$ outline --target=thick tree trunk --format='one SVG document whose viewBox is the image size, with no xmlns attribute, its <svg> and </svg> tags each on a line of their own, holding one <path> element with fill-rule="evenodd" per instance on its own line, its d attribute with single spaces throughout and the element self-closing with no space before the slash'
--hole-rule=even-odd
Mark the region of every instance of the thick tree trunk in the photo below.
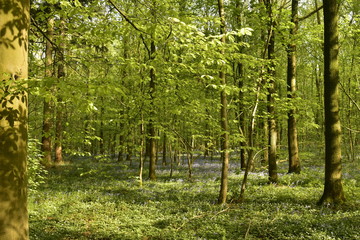
<svg viewBox="0 0 360 240">
<path fill-rule="evenodd" d="M 220 115 L 221 121 L 221 128 L 223 133 L 221 137 L 221 158 L 222 162 L 221 183 L 220 192 L 218 202 L 220 204 L 226 203 L 227 196 L 228 182 L 228 178 L 229 156 L 229 139 L 228 128 L 227 105 L 227 95 L 225 89 L 221 91 L 221 111 Z M 223 0 L 218 0 L 219 14 L 221 21 L 220 33 L 223 35 L 221 39 L 222 43 L 225 43 L 226 39 L 225 38 L 225 22 L 224 5 Z M 226 76 L 224 70 L 221 70 L 219 74 L 221 85 L 226 86 Z M 224 50 L 221 50 L 221 54 L 225 54 Z"/>
<path fill-rule="evenodd" d="M 297 66 L 296 59 L 296 49 L 295 38 L 297 33 L 298 23 L 298 0 L 292 0 L 292 14 L 291 21 L 294 25 L 290 31 L 290 36 L 292 39 L 292 43 L 289 44 L 287 56 L 288 60 L 287 79 L 287 84 L 288 98 L 290 102 L 295 98 L 296 86 L 296 70 Z M 292 106 L 288 113 L 288 140 L 289 168 L 288 173 L 300 173 L 300 163 L 298 151 L 298 146 L 297 131 L 296 120 L 295 116 L 296 112 L 295 106 Z"/>
<path fill-rule="evenodd" d="M 29 0 L 0 0 L 0 33 L 0 132 L 0 240 L 25 240 L 29 239 L 27 202 L 27 103 L 27 97 L 22 80 L 26 79 L 28 75 L 28 62 L 27 58 L 28 48 L 28 42 L 27 33 L 29 26 Z"/>
<path fill-rule="evenodd" d="M 322 196 L 318 203 L 320 204 L 327 203 L 341 203 L 345 201 L 345 199 L 342 185 L 341 156 L 341 127 L 339 115 L 339 68 L 338 59 L 339 45 L 338 38 L 339 34 L 338 29 L 338 10 L 339 6 L 337 0 L 323 0 L 324 10 L 324 93 L 325 127 L 325 180 L 324 191 Z"/>
</svg>

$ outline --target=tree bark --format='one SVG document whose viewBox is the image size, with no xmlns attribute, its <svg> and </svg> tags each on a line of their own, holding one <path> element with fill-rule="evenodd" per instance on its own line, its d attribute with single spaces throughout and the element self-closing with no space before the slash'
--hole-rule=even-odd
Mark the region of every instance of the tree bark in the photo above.
<svg viewBox="0 0 360 240">
<path fill-rule="evenodd" d="M 246 166 L 246 157 L 245 153 L 246 145 L 247 145 L 245 140 L 246 136 L 245 129 L 246 121 L 245 123 L 244 98 L 244 94 L 243 90 L 244 82 L 243 71 L 244 73 L 244 67 L 242 62 L 240 62 L 235 64 L 235 69 L 234 73 L 235 77 L 235 82 L 237 83 L 238 87 L 240 90 L 238 96 L 238 109 L 237 114 L 238 126 L 240 133 L 244 139 L 240 143 L 240 155 L 239 153 L 240 161 L 240 168 L 244 170 L 245 170 Z M 241 1 L 240 0 L 236 0 L 235 5 L 236 11 L 237 9 L 236 20 L 236 27 L 240 29 L 241 29 L 242 25 L 241 9 L 242 5 Z M 236 42 L 240 42 L 240 37 L 238 37 Z M 242 50 L 240 50 L 241 54 Z"/>
<path fill-rule="evenodd" d="M 57 101 L 55 131 L 55 164 L 62 164 L 63 162 L 62 146 L 63 136 L 63 116 L 64 106 L 62 97 L 60 93 L 61 89 L 57 89 Z M 62 81 L 64 79 L 65 75 L 64 54 L 65 42 L 65 21 L 62 16 L 60 19 L 60 40 L 58 56 L 58 64 L 57 68 L 58 72 L 57 75 L 58 81 Z"/>
<path fill-rule="evenodd" d="M 220 195 L 219 193 L 218 204 L 222 204 L 226 203 L 227 196 L 228 182 L 229 153 L 229 139 L 228 128 L 227 105 L 227 95 L 225 90 L 226 84 L 226 76 L 224 70 L 221 70 L 219 74 L 221 85 L 225 88 L 221 92 L 221 114 L 220 112 L 222 134 L 221 139 L 221 157 L 222 163 L 221 180 Z M 222 35 L 221 42 L 225 44 L 226 41 L 225 36 L 226 31 L 225 26 L 225 21 L 224 4 L 223 0 L 218 0 L 218 6 L 219 14 L 221 22 L 220 28 L 220 32 Z M 225 55 L 225 52 L 222 48 L 221 53 L 223 55 Z"/>
<path fill-rule="evenodd" d="M 293 23 L 293 27 L 291 28 L 290 33 L 291 42 L 288 46 L 287 55 L 288 60 L 287 79 L 287 85 L 288 99 L 290 103 L 291 108 L 288 113 L 288 148 L 289 168 L 288 173 L 300 173 L 300 161 L 298 151 L 297 125 L 296 122 L 296 110 L 295 106 L 292 106 L 291 101 L 295 99 L 296 89 L 296 70 L 297 66 L 296 57 L 296 45 L 295 40 L 297 32 L 298 26 L 298 0 L 292 0 L 292 7 L 291 22 Z"/>
<path fill-rule="evenodd" d="M 139 156 L 140 154 L 139 172 L 139 179 L 140 187 L 142 187 L 143 183 L 143 176 L 144 158 L 144 134 L 144 121 L 143 114 L 141 111 L 141 115 L 140 132 L 140 151 Z"/>
<path fill-rule="evenodd" d="M 268 82 L 267 106 L 268 114 L 268 129 L 269 133 L 268 140 L 268 151 L 269 183 L 277 183 L 278 179 L 277 172 L 276 153 L 277 147 L 277 132 L 275 114 L 275 95 L 276 91 L 275 82 L 275 72 L 274 68 L 275 68 L 273 61 L 275 52 L 275 40 L 274 24 L 275 24 L 272 14 L 273 16 L 272 4 L 270 0 L 266 0 L 266 7 L 268 14 L 269 19 L 268 34 L 268 49 L 267 47 L 269 63 L 268 72 L 269 79 Z"/>
<path fill-rule="evenodd" d="M 52 111 L 52 102 L 49 96 L 45 96 L 43 103 L 43 115 L 42 138 L 42 143 L 43 161 L 43 165 L 48 167 L 52 164 L 51 149 L 52 151 L 51 140 L 51 133 L 52 123 L 51 119 Z M 45 61 L 45 83 L 48 91 L 52 91 L 52 86 L 48 87 L 48 81 L 50 81 L 54 74 L 53 67 L 53 49 L 51 41 L 53 40 L 53 32 L 54 20 L 51 16 L 46 24 L 48 24 L 47 37 L 50 40 L 46 40 Z"/>
<path fill-rule="evenodd" d="M 167 165 L 167 158 L 166 160 L 167 154 L 167 137 L 166 132 L 164 132 L 163 137 L 163 147 L 162 151 L 163 149 L 162 160 L 162 165 L 165 166 Z"/>
<path fill-rule="evenodd" d="M 339 115 L 339 68 L 338 57 L 339 47 L 338 14 L 339 6 L 337 0 L 324 0 L 323 3 L 324 7 L 323 12 L 324 10 L 324 102 L 325 124 L 325 181 L 323 194 L 318 203 L 318 204 L 331 203 L 339 204 L 345 201 L 345 198 L 342 185 L 341 154 L 341 127 Z"/>
<path fill-rule="evenodd" d="M 0 239 L 5 240 L 25 240 L 29 239 L 27 202 L 27 125 L 28 103 L 26 90 L 26 86 L 23 81 L 28 75 L 28 44 L 29 12 L 30 4 L 28 0 L 0 0 L 0 35 L 0 194 Z"/>
<path fill-rule="evenodd" d="M 150 157 L 149 172 L 149 176 L 150 180 L 156 180 L 156 164 L 157 160 L 156 155 L 156 132 L 154 124 L 154 102 L 155 86 L 156 76 L 155 69 L 152 67 L 150 70 L 150 100 L 151 98 L 150 107 L 150 118 L 148 126 L 148 131 L 149 151 Z M 151 42 L 150 55 L 151 59 L 154 59 L 154 55 L 156 51 L 155 43 L 153 39 Z"/>
</svg>

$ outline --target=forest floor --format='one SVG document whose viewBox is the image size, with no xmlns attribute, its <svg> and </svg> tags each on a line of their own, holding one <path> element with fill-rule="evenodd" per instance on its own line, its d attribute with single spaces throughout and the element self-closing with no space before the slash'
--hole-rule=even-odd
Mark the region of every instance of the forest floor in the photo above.
<svg viewBox="0 0 360 240">
<path fill-rule="evenodd" d="M 88 159 L 71 160 L 66 164 L 49 170 L 45 182 L 35 191 L 30 191 L 29 202 L 30 226 L 30 239 L 35 240 L 96 239 L 108 240 L 217 239 L 312 239 L 360 239 L 360 167 L 352 163 L 344 164 L 344 185 L 347 201 L 344 206 L 317 206 L 316 202 L 321 196 L 323 189 L 323 168 L 306 166 L 307 162 L 303 163 L 302 173 L 297 175 L 286 174 L 286 163 L 282 163 L 278 185 L 268 185 L 266 170 L 260 168 L 250 174 L 244 202 L 221 205 L 216 204 L 219 191 L 221 165 L 218 160 L 197 159 L 193 166 L 193 177 L 188 180 L 187 165 L 175 166 L 172 179 L 169 175 L 169 166 L 157 166 L 157 181 L 144 181 L 142 186 L 139 185 L 137 163 L 133 166 L 108 160 L 102 161 L 95 161 Z M 230 166 L 229 199 L 237 198 L 243 174 L 234 163 Z M 143 176 L 148 176 L 146 170 Z"/>
</svg>

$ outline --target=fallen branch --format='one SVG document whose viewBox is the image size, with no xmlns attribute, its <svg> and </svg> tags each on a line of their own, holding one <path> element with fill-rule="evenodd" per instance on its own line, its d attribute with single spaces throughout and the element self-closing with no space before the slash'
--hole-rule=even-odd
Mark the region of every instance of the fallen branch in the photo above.
<svg viewBox="0 0 360 240">
<path fill-rule="evenodd" d="M 207 216 L 211 214 L 208 213 L 204 213 L 204 214 L 194 216 L 190 218 L 179 227 L 175 230 L 178 231 L 181 229 L 188 223 L 192 220 L 202 218 Z M 225 208 L 227 209 L 222 209 L 222 210 L 215 213 L 211 218 L 212 219 L 216 216 L 220 214 L 229 210 L 231 208 L 229 207 Z"/>
</svg>

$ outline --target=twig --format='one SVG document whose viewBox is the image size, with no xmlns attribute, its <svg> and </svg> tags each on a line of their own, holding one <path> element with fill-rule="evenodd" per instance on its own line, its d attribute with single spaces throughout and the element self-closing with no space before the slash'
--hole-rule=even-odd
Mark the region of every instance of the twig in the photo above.
<svg viewBox="0 0 360 240">
<path fill-rule="evenodd" d="M 206 214 L 197 215 L 190 218 L 179 227 L 175 230 L 177 231 L 183 228 L 186 224 L 190 222 L 191 220 L 205 217 L 211 214 L 207 213 L 204 213 Z M 211 218 L 212 219 L 216 216 L 220 214 L 229 210 L 230 208 L 231 207 L 227 207 L 227 208 L 215 213 Z"/>
<path fill-rule="evenodd" d="M 246 240 L 249 233 L 249 232 L 251 225 L 251 220 L 248 225 L 247 231 L 246 232 L 244 238 Z"/>
<path fill-rule="evenodd" d="M 55 44 L 47 35 L 38 25 L 36 21 L 33 17 L 31 17 L 31 21 L 33 26 L 35 26 L 35 27 L 48 42 L 50 42 L 51 45 L 57 50 L 58 50 L 61 48 Z M 59 50 L 60 54 L 64 54 L 60 51 Z"/>
<path fill-rule="evenodd" d="M 185 222 L 179 227 L 175 230 L 178 231 L 181 229 L 188 223 L 192 220 L 194 219 L 201 218 L 207 215 L 208 214 L 200 214 L 202 215 L 197 215 L 192 217 Z"/>
<path fill-rule="evenodd" d="M 216 216 L 220 214 L 229 210 L 230 208 L 231 207 L 227 207 L 227 208 L 220 211 L 214 214 L 211 218 L 212 219 Z"/>
<path fill-rule="evenodd" d="M 345 94 L 351 101 L 356 107 L 360 112 L 360 108 L 359 106 L 356 102 L 345 89 L 342 83 L 339 81 L 339 84 L 341 88 Z"/>
</svg>

